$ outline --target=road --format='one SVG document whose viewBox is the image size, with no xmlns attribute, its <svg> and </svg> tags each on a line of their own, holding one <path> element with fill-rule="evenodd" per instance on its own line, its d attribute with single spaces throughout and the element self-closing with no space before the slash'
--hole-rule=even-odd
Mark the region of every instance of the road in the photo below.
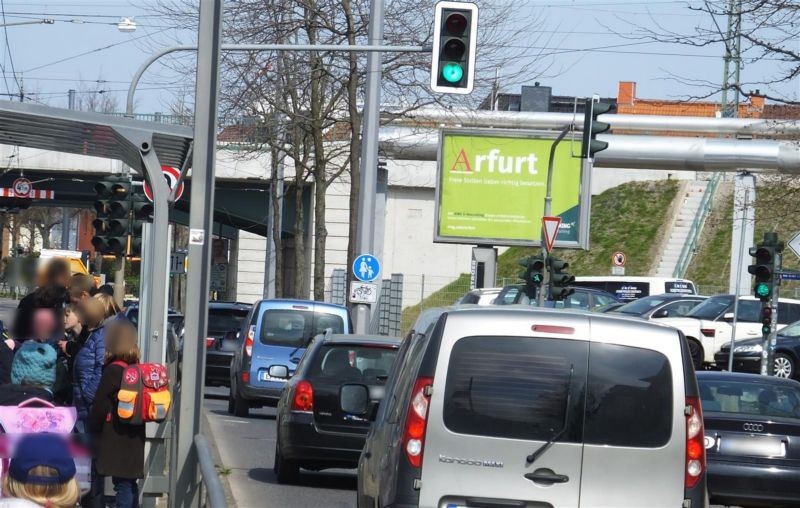
<svg viewBox="0 0 800 508">
<path fill-rule="evenodd" d="M 356 507 L 355 491 L 356 479 L 354 471 L 342 470 L 315 472 L 302 471 L 299 485 L 278 485 L 272 470 L 276 437 L 275 412 L 273 408 L 251 410 L 250 418 L 238 418 L 227 413 L 228 388 L 206 387 L 205 407 L 211 430 L 221 459 L 228 474 L 227 478 L 238 508 L 350 508 Z"/>
</svg>

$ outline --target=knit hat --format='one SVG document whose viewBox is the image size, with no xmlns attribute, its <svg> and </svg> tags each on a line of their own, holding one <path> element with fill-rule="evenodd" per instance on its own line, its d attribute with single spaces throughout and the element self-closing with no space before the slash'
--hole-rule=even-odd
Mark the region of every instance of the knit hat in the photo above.
<svg viewBox="0 0 800 508">
<path fill-rule="evenodd" d="M 76 474 L 76 467 L 63 436 L 50 433 L 31 433 L 23 436 L 16 445 L 13 455 L 10 461 L 8 473 L 10 477 L 22 483 L 44 485 L 68 483 Z M 41 476 L 31 475 L 30 471 L 39 466 L 50 467 L 57 472 L 57 476 Z"/>
<path fill-rule="evenodd" d="M 21 345 L 14 356 L 11 369 L 11 380 L 13 384 L 24 384 L 35 385 L 52 391 L 56 380 L 56 366 L 57 354 L 54 348 L 48 344 L 29 340 Z"/>
</svg>

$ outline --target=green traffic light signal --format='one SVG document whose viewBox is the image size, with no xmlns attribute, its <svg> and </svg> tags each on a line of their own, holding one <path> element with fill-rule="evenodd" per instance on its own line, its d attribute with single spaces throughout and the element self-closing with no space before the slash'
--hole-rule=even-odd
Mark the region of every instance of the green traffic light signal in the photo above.
<svg viewBox="0 0 800 508">
<path fill-rule="evenodd" d="M 464 73 L 463 69 L 460 64 L 452 62 L 445 64 L 442 70 L 442 76 L 447 82 L 452 83 L 458 83 L 462 78 Z"/>
<path fill-rule="evenodd" d="M 755 287 L 755 294 L 760 298 L 765 298 L 770 296 L 770 287 L 768 283 L 764 282 L 759 282 Z"/>
</svg>

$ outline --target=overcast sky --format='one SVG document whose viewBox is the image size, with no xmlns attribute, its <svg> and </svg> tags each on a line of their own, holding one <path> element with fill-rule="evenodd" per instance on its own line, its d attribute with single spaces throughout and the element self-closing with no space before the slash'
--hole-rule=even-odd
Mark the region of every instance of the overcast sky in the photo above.
<svg viewBox="0 0 800 508">
<path fill-rule="evenodd" d="M 658 0 L 515 0 L 522 18 L 535 16 L 543 22 L 531 28 L 546 33 L 546 47 L 531 48 L 532 52 L 560 52 L 550 63 L 548 75 L 530 78 L 553 87 L 553 94 L 616 96 L 619 81 L 637 81 L 638 96 L 645 98 L 683 98 L 705 94 L 708 89 L 687 84 L 685 80 L 701 80 L 717 84 L 723 79 L 722 47 L 693 48 L 632 39 L 637 26 L 652 27 L 657 23 L 665 28 L 687 33 L 697 26 L 712 26 L 706 14 L 690 11 L 685 1 Z M 146 8 L 147 2 L 120 0 L 2 0 L 6 23 L 47 18 L 56 19 L 56 24 L 7 27 L 0 35 L 4 80 L 0 82 L 0 92 L 17 94 L 20 83 L 32 99 L 55 106 L 67 107 L 67 90 L 73 88 L 82 93 L 98 89 L 117 97 L 120 110 L 124 109 L 125 91 L 135 70 L 156 46 L 168 44 L 169 20 L 156 16 Z M 176 90 L 193 87 L 193 76 L 174 77 L 156 65 L 146 75 L 137 94 L 137 112 L 167 111 Z M 773 62 L 761 62 L 745 66 L 742 76 L 744 82 L 763 80 L 776 70 Z M 133 16 L 138 24 L 135 33 L 121 33 L 117 28 L 117 20 Z M 797 81 L 782 87 L 779 92 L 794 98 L 800 95 Z M 516 44 L 525 47 L 532 42 L 526 38 Z M 504 86 L 504 91 L 519 91 Z"/>
</svg>

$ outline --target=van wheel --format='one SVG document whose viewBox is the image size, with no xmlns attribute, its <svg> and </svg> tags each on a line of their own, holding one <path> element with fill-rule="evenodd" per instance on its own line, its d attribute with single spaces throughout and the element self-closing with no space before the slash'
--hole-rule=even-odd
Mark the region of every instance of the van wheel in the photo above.
<svg viewBox="0 0 800 508">
<path fill-rule="evenodd" d="M 295 462 L 284 458 L 276 441 L 274 465 L 273 469 L 279 484 L 285 484 L 294 483 L 297 481 L 299 474 L 299 465 Z"/>
<path fill-rule="evenodd" d="M 232 402 L 233 414 L 238 417 L 249 417 L 249 403 L 239 395 L 238 391 L 233 391 L 233 400 Z"/>
<path fill-rule="evenodd" d="M 704 355 L 702 347 L 696 340 L 692 339 L 687 339 L 689 349 L 692 360 L 693 365 L 696 371 L 702 370 L 703 365 Z"/>
<path fill-rule="evenodd" d="M 788 355 L 784 353 L 776 353 L 773 360 L 774 370 L 774 376 L 781 378 L 794 379 L 796 373 L 794 360 Z"/>
</svg>

